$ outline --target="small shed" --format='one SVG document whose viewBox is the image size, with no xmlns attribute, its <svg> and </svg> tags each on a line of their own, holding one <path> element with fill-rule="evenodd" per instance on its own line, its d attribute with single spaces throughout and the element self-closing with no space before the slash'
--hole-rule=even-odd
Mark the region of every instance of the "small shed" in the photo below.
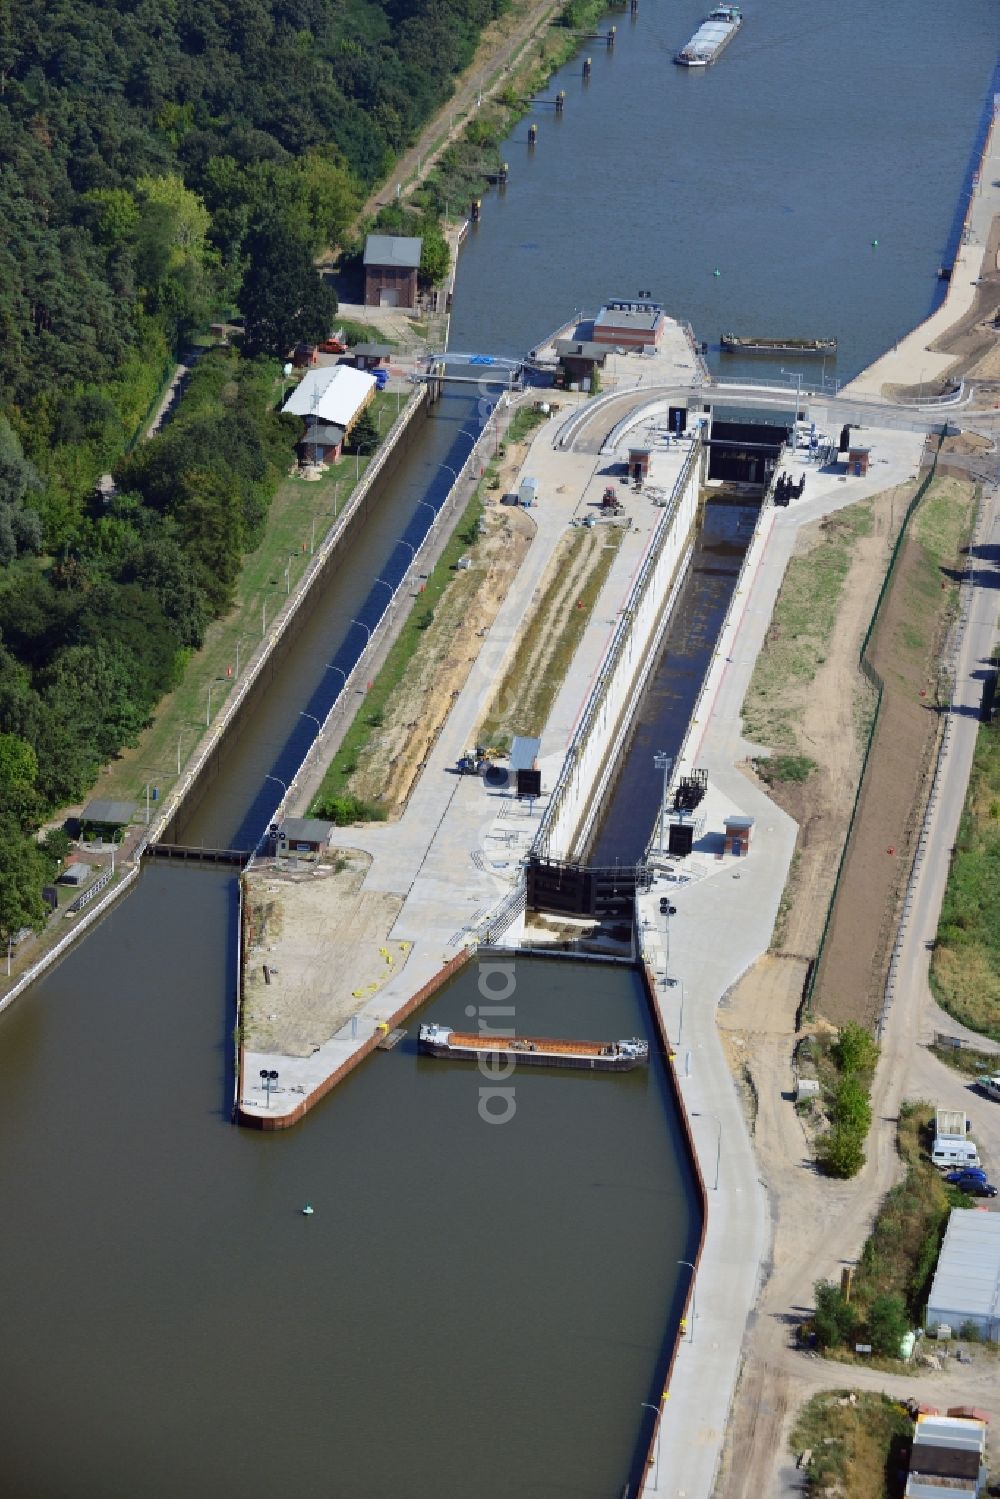
<svg viewBox="0 0 1000 1499">
<path fill-rule="evenodd" d="M 847 464 L 848 472 L 851 476 L 861 477 L 866 476 L 869 470 L 871 450 L 866 447 L 852 446 L 848 448 Z"/>
<path fill-rule="evenodd" d="M 289 353 L 289 360 L 295 368 L 312 368 L 318 363 L 318 345 L 301 342 L 295 345 Z"/>
<path fill-rule="evenodd" d="M 58 876 L 57 883 L 77 887 L 82 886 L 94 871 L 90 864 L 81 861 L 69 864 Z"/>
<path fill-rule="evenodd" d="M 317 861 L 328 850 L 333 824 L 324 820 L 308 818 L 286 818 L 279 827 L 276 840 L 277 858 L 290 857 L 300 860 Z"/>
<path fill-rule="evenodd" d="M 629 477 L 632 482 L 640 485 L 648 478 L 651 460 L 651 450 L 647 447 L 633 447 L 629 447 L 628 465 Z"/>
<path fill-rule="evenodd" d="M 926 1326 L 945 1324 L 957 1332 L 965 1323 L 975 1326 L 981 1338 L 996 1344 L 1000 1342 L 1000 1214 L 954 1209 L 951 1213 L 930 1292 L 926 1314 Z"/>
<path fill-rule="evenodd" d="M 744 856 L 750 852 L 751 834 L 755 818 L 742 814 L 734 814 L 726 817 L 724 825 L 724 841 L 725 851 L 735 856 Z"/>
<path fill-rule="evenodd" d="M 406 237 L 371 234 L 366 237 L 364 256 L 365 290 L 364 299 L 367 306 L 414 308 L 417 302 L 417 281 L 422 249 L 422 239 L 418 237 Z"/>
<path fill-rule="evenodd" d="M 335 463 L 341 456 L 345 433 L 344 427 L 335 423 L 319 421 L 307 425 L 306 433 L 297 446 L 301 464 L 312 464 Z"/>
<path fill-rule="evenodd" d="M 87 839 L 118 841 L 122 832 L 132 820 L 135 814 L 135 803 L 100 799 L 94 799 L 84 808 L 80 818 L 81 836 Z"/>
<path fill-rule="evenodd" d="M 602 368 L 610 351 L 610 346 L 593 341 L 566 339 L 557 339 L 555 346 L 555 351 L 566 381 L 570 383 L 592 380 L 595 369 Z"/>
<path fill-rule="evenodd" d="M 666 324 L 666 313 L 661 305 L 648 299 L 614 299 L 604 304 L 593 323 L 592 334 L 594 342 L 631 349 L 659 346 Z"/>
<path fill-rule="evenodd" d="M 394 349 L 394 345 L 368 342 L 358 344 L 352 347 L 350 352 L 357 368 L 361 370 L 371 370 L 387 367 L 391 359 Z"/>
</svg>

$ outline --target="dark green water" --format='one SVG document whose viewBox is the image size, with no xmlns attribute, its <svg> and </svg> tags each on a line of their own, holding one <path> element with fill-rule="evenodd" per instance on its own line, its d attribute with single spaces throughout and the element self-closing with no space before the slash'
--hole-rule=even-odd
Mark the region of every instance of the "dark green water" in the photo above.
<svg viewBox="0 0 1000 1499">
<path fill-rule="evenodd" d="M 222 1110 L 228 1052 L 224 996 L 232 983 L 231 958 L 219 936 L 232 920 L 232 883 L 220 874 L 151 867 L 132 898 L 0 1025 L 0 1187 L 7 1229 L 0 1244 L 0 1275 L 8 1291 L 2 1350 L 6 1395 L 0 1406 L 5 1495 L 34 1499 L 225 1494 L 480 1496 L 618 1494 L 631 1469 L 644 1410 L 662 1375 L 665 1330 L 676 1321 L 675 1262 L 694 1254 L 696 1212 L 661 1066 L 619 1077 L 517 1072 L 512 1120 L 493 1126 L 480 1119 L 478 1070 L 417 1057 L 412 1042 L 368 1062 L 295 1131 L 270 1137 L 230 1127 Z M 645 1033 L 644 1003 L 632 971 L 519 962 L 511 998 L 519 1029 L 582 1036 Z M 475 968 L 436 1000 L 427 1013 L 460 1026 L 480 1000 Z"/>
<path fill-rule="evenodd" d="M 519 1073 L 514 1120 L 499 1128 L 479 1119 L 477 1072 L 417 1059 L 410 1048 L 373 1058 L 293 1133 L 268 1138 L 229 1127 L 234 921 L 232 880 L 219 873 L 151 868 L 130 897 L 0 1021 L 0 1267 L 7 1296 L 0 1354 L 3 1493 L 15 1499 L 140 1499 L 182 1495 L 508 1499 L 512 1495 L 619 1496 L 635 1465 L 687 1273 L 676 1270 L 698 1236 L 690 1189 L 678 1160 L 677 1125 L 660 1070 L 615 1079 Z M 579 306 L 648 287 L 710 342 L 722 331 L 838 335 L 843 378 L 927 313 L 956 218 L 996 51 L 993 0 L 972 0 L 954 15 L 927 0 L 873 10 L 857 2 L 818 11 L 784 0 L 747 8 L 746 27 L 715 68 L 694 77 L 669 63 L 707 9 L 701 0 L 660 7 L 644 2 L 635 30 L 619 12 L 615 56 L 597 52 L 589 91 L 566 69 L 569 106 L 562 125 L 540 110 L 541 145 L 530 163 L 519 126 L 508 154 L 515 172 L 505 200 L 488 199 L 482 227 L 463 253 L 452 346 L 522 352 Z M 403 564 L 419 505 L 477 427 L 476 404 L 453 401 L 427 429 L 351 575 L 338 579 L 225 776 L 198 810 L 191 837 L 217 843 L 269 815 L 262 778 L 304 751 L 328 661 L 339 658 L 375 573 Z M 518 963 L 517 1027 L 598 1036 L 641 1033 L 647 1024 L 633 974 Z M 474 971 L 439 998 L 429 1013 L 455 1020 L 478 1001 Z"/>
</svg>

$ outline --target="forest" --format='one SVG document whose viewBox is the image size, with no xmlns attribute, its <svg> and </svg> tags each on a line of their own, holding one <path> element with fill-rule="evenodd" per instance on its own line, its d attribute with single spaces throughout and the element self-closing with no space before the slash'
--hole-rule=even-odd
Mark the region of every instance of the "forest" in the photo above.
<svg viewBox="0 0 1000 1499">
<path fill-rule="evenodd" d="M 271 495 L 290 457 L 298 429 L 275 413 L 277 362 L 293 342 L 329 333 L 337 301 L 315 270 L 316 254 L 343 235 L 363 198 L 441 101 L 505 0 L 80 0 L 7 1 L 0 9 L 0 403 L 0 938 L 44 920 L 41 885 L 52 876 L 61 841 L 36 836 L 49 815 L 84 795 L 101 765 L 137 737 L 160 696 L 173 685 L 209 621 L 228 607 L 242 558 L 259 540 Z M 246 330 L 239 350 L 213 353 L 200 362 L 174 422 L 150 444 L 135 443 L 179 350 L 209 320 L 236 314 Z M 96 480 L 112 471 L 118 492 L 108 503 L 96 495 Z"/>
</svg>

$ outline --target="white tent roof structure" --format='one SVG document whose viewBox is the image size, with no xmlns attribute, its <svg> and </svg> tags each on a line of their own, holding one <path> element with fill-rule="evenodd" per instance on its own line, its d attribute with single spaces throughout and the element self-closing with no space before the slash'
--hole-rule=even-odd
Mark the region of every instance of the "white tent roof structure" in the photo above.
<svg viewBox="0 0 1000 1499">
<path fill-rule="evenodd" d="M 341 364 L 332 367 L 310 370 L 292 392 L 282 409 L 283 413 L 334 423 L 348 429 L 378 383 L 373 375 Z"/>
<path fill-rule="evenodd" d="M 957 1330 L 964 1322 L 973 1322 L 993 1341 L 1000 1339 L 1000 1214 L 955 1208 L 951 1213 L 928 1303 L 927 1324 L 946 1322 Z"/>
</svg>

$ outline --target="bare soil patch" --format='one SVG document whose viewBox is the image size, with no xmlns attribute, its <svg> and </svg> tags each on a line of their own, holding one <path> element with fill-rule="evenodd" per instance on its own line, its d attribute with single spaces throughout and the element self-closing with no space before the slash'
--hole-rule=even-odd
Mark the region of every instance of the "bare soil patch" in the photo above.
<svg viewBox="0 0 1000 1499">
<path fill-rule="evenodd" d="M 625 533 L 623 527 L 599 525 L 593 528 L 568 531 L 558 544 L 535 595 L 516 648 L 476 736 L 485 744 L 506 746 L 513 734 L 540 735 Z"/>
<path fill-rule="evenodd" d="M 750 737 L 783 750 L 787 763 L 812 766 L 801 780 L 775 780 L 763 765 L 769 795 L 795 819 L 801 830 L 772 945 L 776 951 L 801 958 L 803 978 L 806 962 L 816 953 L 857 786 L 864 740 L 876 698 L 858 668 L 859 650 L 882 583 L 891 548 L 914 486 L 899 486 L 803 529 L 786 575 L 744 707 L 745 730 Z"/>
<path fill-rule="evenodd" d="M 523 510 L 490 506 L 484 514 L 485 530 L 468 569 L 457 573 L 434 611 L 434 617 L 400 681 L 390 694 L 378 732 L 371 737 L 345 787 L 350 793 L 365 800 L 378 800 L 392 819 L 402 811 L 432 747 L 477 658 L 482 640 L 491 626 L 526 553 L 536 527 Z"/>
<path fill-rule="evenodd" d="M 871 1025 L 877 1014 L 891 939 L 925 801 L 940 725 L 938 706 L 939 662 L 944 641 L 954 618 L 958 592 L 950 573 L 968 526 L 974 494 L 973 486 L 952 478 L 935 480 L 921 504 L 903 546 L 869 649 L 870 661 L 886 684 L 848 851 L 814 990 L 815 1008 L 839 1026 L 852 1019 Z"/>
<path fill-rule="evenodd" d="M 299 871 L 254 870 L 246 877 L 244 917 L 245 951 L 241 1023 L 244 1044 L 251 1049 L 300 1057 L 310 1055 L 337 1032 L 407 960 L 410 945 L 387 939 L 404 896 L 363 890 L 370 857 L 358 851 L 340 850 L 318 865 Z"/>
</svg>

